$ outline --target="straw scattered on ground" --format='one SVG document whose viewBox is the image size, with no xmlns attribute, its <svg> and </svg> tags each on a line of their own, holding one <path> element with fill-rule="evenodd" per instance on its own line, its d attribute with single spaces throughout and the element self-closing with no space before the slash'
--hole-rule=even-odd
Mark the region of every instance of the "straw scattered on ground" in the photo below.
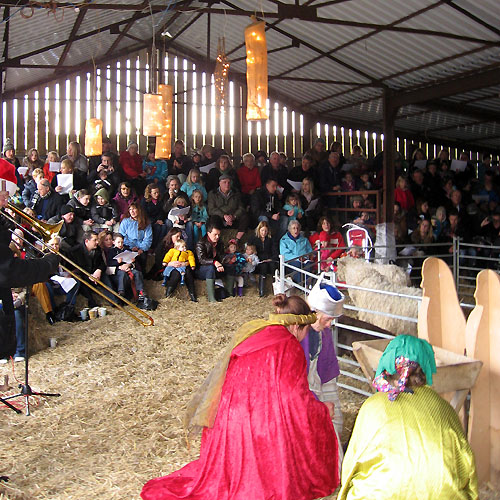
<svg viewBox="0 0 500 500">
<path fill-rule="evenodd" d="M 112 310 L 108 316 L 83 323 L 59 323 L 52 327 L 48 326 L 34 299 L 32 310 L 32 335 L 43 348 L 30 358 L 30 383 L 33 389 L 61 393 L 61 398 L 41 398 L 29 418 L 3 408 L 0 412 L 2 427 L 2 445 L 0 449 L 0 476 L 9 476 L 9 483 L 0 482 L 0 500 L 69 500 L 102 499 L 113 500 L 138 499 L 142 486 L 148 479 L 172 472 L 198 456 L 200 442 L 194 441 L 187 448 L 181 423 L 184 410 L 192 392 L 202 381 L 227 343 L 234 330 L 245 320 L 266 316 L 271 311 L 270 298 L 259 298 L 254 290 L 249 290 L 245 298 L 230 298 L 219 304 L 209 304 L 203 296 L 197 305 L 185 300 L 186 292 L 183 288 L 177 294 L 183 298 L 161 299 L 159 307 L 153 314 L 157 326 L 144 328 L 122 313 Z M 345 420 L 344 440 L 351 429 L 362 398 L 354 394 L 341 391 Z M 17 389 L 11 365 L 0 367 L 0 385 L 6 374 L 13 389 Z M 153 297 L 160 298 L 164 289 L 154 282 L 149 291 Z M 22 363 L 15 363 L 15 377 L 23 379 L 24 368 Z M 59 345 L 54 349 L 48 349 L 49 337 L 56 337 Z"/>
</svg>

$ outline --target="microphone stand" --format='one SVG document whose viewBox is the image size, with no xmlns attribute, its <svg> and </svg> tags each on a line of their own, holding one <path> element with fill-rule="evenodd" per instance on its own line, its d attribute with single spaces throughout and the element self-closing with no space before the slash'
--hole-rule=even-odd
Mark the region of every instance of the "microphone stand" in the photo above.
<svg viewBox="0 0 500 500">
<path fill-rule="evenodd" d="M 25 342 L 25 376 L 24 383 L 19 384 L 18 388 L 21 389 L 19 393 L 4 398 L 0 398 L 0 401 L 10 408 L 18 413 L 23 413 L 19 409 L 7 402 L 7 400 L 13 399 L 19 397 L 25 397 L 26 416 L 30 416 L 30 402 L 29 400 L 30 396 L 58 397 L 62 395 L 58 393 L 46 393 L 33 391 L 29 384 L 29 336 L 28 332 L 29 328 L 28 318 L 29 298 L 29 287 L 26 288 L 25 312 L 24 310 L 25 320 L 24 336 Z"/>
</svg>

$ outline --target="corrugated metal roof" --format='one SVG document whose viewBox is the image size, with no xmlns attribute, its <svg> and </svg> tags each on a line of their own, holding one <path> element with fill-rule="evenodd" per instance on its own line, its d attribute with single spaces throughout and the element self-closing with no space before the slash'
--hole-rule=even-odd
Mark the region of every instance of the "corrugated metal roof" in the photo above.
<svg viewBox="0 0 500 500">
<path fill-rule="evenodd" d="M 382 86 L 398 91 L 422 87 L 473 71 L 500 66 L 500 2 L 496 0 L 454 0 L 453 4 L 431 0 L 354 0 L 326 3 L 317 9 L 318 16 L 329 19 L 329 24 L 293 18 L 277 20 L 277 7 L 275 0 L 231 0 L 237 8 L 260 15 L 269 13 L 267 20 L 268 71 L 270 76 L 279 75 L 312 81 L 302 81 L 271 79 L 269 87 L 325 119 L 380 124 L 382 119 Z M 500 85 L 458 94 L 442 99 L 447 110 L 429 110 L 424 106 L 407 106 L 400 110 L 396 124 L 398 128 L 423 134 L 428 132 L 459 139 L 484 136 L 484 144 L 494 142 L 500 149 L 500 139 L 488 140 L 488 136 L 494 136 L 500 126 L 497 121 L 473 124 L 474 114 L 500 112 Z M 24 19 L 17 13 L 10 21 L 8 55 L 10 59 L 38 51 L 46 45 L 47 50 L 22 59 L 20 63 L 35 65 L 57 65 L 78 15 L 74 8 L 58 10 L 56 18 L 44 8 L 38 8 L 31 19 Z M 119 22 L 122 29 L 135 12 L 130 10 L 100 10 L 89 8 L 78 30 L 78 35 L 100 30 L 96 35 L 73 42 L 65 60 L 65 65 L 77 65 L 104 56 L 119 35 L 110 33 L 108 26 Z M 244 73 L 246 69 L 243 29 L 252 21 L 246 16 L 212 14 L 210 18 L 210 60 L 216 58 L 218 36 L 225 36 L 227 53 L 238 47 L 230 56 L 232 72 Z M 196 23 L 192 22 L 208 4 L 193 1 L 167 30 L 174 36 L 176 49 L 182 52 L 183 47 L 205 59 L 207 55 L 207 19 L 205 13 Z M 147 16 L 135 22 L 128 32 L 132 38 L 122 37 L 115 51 L 138 47 L 137 40 L 151 40 L 152 21 L 157 31 L 175 15 L 175 0 L 151 0 L 151 5 L 170 8 L 151 17 Z M 8 67 L 5 90 L 25 87 L 47 77 L 54 69 L 27 69 Z M 103 3 L 120 6 L 125 0 L 95 0 L 91 3 Z M 3 35 L 6 25 L 0 22 L 0 54 L 3 54 Z M 454 5 L 482 19 L 482 24 L 458 10 Z M 455 38 L 425 34 L 421 31 L 452 34 Z M 232 11 L 228 4 L 213 4 L 213 8 Z M 334 82 L 351 82 L 365 85 L 338 84 Z M 468 107 L 474 112 L 470 117 L 465 113 Z M 295 0 L 284 0 L 291 6 L 295 6 Z M 333 83 L 318 83 L 313 80 L 330 81 Z M 449 106 L 457 106 L 456 112 Z"/>
</svg>

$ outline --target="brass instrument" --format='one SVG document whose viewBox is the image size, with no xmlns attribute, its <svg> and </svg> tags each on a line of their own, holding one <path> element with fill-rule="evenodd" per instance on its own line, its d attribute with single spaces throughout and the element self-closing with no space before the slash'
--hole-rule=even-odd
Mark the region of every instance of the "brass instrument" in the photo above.
<svg viewBox="0 0 500 500">
<path fill-rule="evenodd" d="M 131 317 L 136 321 L 145 327 L 154 325 L 154 321 L 152 317 L 99 280 L 94 277 L 63 254 L 47 245 L 44 247 L 68 263 L 95 283 L 100 285 L 110 293 L 134 309 L 138 313 L 146 318 L 147 322 L 143 321 L 140 317 L 127 310 L 118 303 L 114 303 L 104 294 L 94 286 L 88 282 L 66 267 L 62 265 L 60 267 L 74 278 L 88 287 L 111 304 Z M 2 215 L 11 222 L 28 234 L 38 240 L 42 240 L 47 244 L 53 236 L 57 235 L 63 225 L 62 221 L 57 224 L 51 224 L 37 220 L 20 210 L 15 206 L 9 203 L 6 207 L 12 211 L 28 223 L 30 227 L 36 230 L 37 234 L 27 230 L 14 218 L 2 211 Z M 33 245 L 30 241 L 22 239 L 26 242 Z"/>
</svg>

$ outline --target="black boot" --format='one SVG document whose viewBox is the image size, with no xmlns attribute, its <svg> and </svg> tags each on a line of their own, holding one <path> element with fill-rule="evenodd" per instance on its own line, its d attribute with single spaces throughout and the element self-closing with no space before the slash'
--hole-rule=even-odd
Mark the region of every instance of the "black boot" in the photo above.
<svg viewBox="0 0 500 500">
<path fill-rule="evenodd" d="M 189 292 L 189 296 L 191 301 L 194 302 L 198 302 L 198 301 L 194 292 Z"/>
<path fill-rule="evenodd" d="M 50 325 L 54 325 L 56 321 L 55 315 L 54 315 L 53 311 L 48 311 L 50 312 L 46 313 L 46 317 L 47 321 Z"/>
<path fill-rule="evenodd" d="M 174 292 L 176 287 L 174 286 L 167 286 L 165 294 L 165 297 L 168 298 L 172 296 Z"/>
<path fill-rule="evenodd" d="M 264 275 L 259 275 L 259 297 L 261 297 L 265 296 L 265 282 L 266 276 Z"/>
</svg>

